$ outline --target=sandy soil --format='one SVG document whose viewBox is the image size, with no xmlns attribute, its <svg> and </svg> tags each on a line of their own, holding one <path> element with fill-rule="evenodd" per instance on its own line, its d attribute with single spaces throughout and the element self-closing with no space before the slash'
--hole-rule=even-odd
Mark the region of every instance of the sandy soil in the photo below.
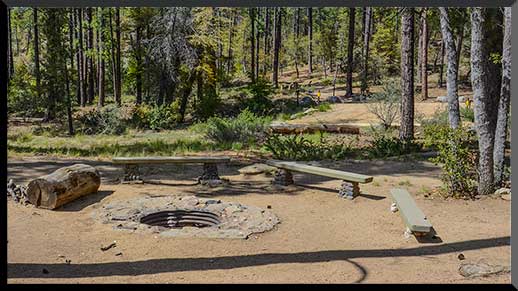
<svg viewBox="0 0 518 291">
<path fill-rule="evenodd" d="M 8 283 L 88 283 L 92 282 L 129 283 L 235 283 L 239 282 L 330 283 L 510 283 L 510 274 L 474 279 L 467 279 L 459 275 L 457 270 L 461 262 L 474 262 L 483 259 L 492 264 L 510 265 L 510 202 L 498 199 L 470 201 L 432 199 L 419 195 L 422 189 L 439 185 L 440 170 L 428 162 L 414 161 L 375 161 L 328 163 L 323 165 L 349 171 L 373 175 L 375 182 L 361 186 L 363 194 L 352 201 L 339 198 L 336 189 L 341 182 L 316 176 L 295 174 L 296 185 L 284 191 L 267 191 L 271 178 L 266 176 L 244 177 L 236 171 L 243 165 L 233 164 L 221 168 L 220 174 L 233 183 L 224 189 L 207 189 L 194 185 L 195 177 L 201 173 L 201 166 L 194 165 L 147 168 L 143 177 L 155 180 L 154 184 L 122 185 L 113 182 L 122 172 L 109 163 L 90 160 L 40 159 L 32 157 L 21 159 L 9 159 L 8 175 L 20 184 L 35 176 L 46 174 L 62 166 L 78 162 L 95 165 L 102 174 L 102 184 L 99 193 L 82 198 L 54 211 L 22 206 L 8 200 Z M 143 195 L 193 195 L 211 197 L 265 208 L 269 205 L 282 222 L 272 231 L 251 236 L 248 240 L 164 238 L 152 235 L 135 234 L 116 231 L 92 218 L 91 212 L 106 202 Z M 414 237 L 405 238 L 403 234 L 405 227 L 399 214 L 390 212 L 389 190 L 393 187 L 404 187 L 414 194 L 417 204 L 427 215 L 442 241 L 438 243 L 418 242 Z M 118 246 L 104 252 L 99 249 L 115 240 Z M 466 259 L 461 261 L 457 257 L 462 252 Z"/>
</svg>

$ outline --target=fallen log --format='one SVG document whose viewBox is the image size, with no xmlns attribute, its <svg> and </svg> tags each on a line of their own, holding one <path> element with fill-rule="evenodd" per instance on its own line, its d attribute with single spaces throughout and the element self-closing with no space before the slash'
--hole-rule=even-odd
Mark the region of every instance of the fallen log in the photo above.
<svg viewBox="0 0 518 291">
<path fill-rule="evenodd" d="M 78 198 L 89 194 L 96 193 L 100 185 L 100 177 L 99 173 L 94 167 L 83 164 L 76 164 L 71 166 L 61 168 L 52 173 L 30 181 L 27 187 L 27 194 L 29 202 L 39 208 L 54 209 Z"/>
<path fill-rule="evenodd" d="M 273 124 L 269 126 L 272 133 L 287 134 L 305 133 L 326 132 L 334 133 L 353 134 L 360 134 L 360 129 L 359 127 L 347 124 Z"/>
</svg>

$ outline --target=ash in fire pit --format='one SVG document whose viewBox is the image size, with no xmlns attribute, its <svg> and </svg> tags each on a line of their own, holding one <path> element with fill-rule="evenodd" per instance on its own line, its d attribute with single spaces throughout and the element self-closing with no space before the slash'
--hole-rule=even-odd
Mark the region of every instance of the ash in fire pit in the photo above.
<svg viewBox="0 0 518 291">
<path fill-rule="evenodd" d="M 140 223 L 147 224 L 153 226 L 158 226 L 170 228 L 181 228 L 187 226 L 196 227 L 200 228 L 205 227 L 215 226 L 220 223 L 219 218 L 216 214 L 210 212 L 204 211 L 175 210 L 174 210 L 169 211 L 162 211 L 150 214 L 140 218 Z"/>
<path fill-rule="evenodd" d="M 136 198 L 131 200 L 115 201 L 105 205 L 93 212 L 94 217 L 100 218 L 103 223 L 114 224 L 114 229 L 125 231 L 149 233 L 158 233 L 162 236 L 171 237 L 197 237 L 220 238 L 246 238 L 253 233 L 260 233 L 273 229 L 275 225 L 279 223 L 277 216 L 269 209 L 264 209 L 252 206 L 248 206 L 233 202 L 228 202 L 212 199 L 200 198 L 193 196 L 171 196 L 158 197 L 148 196 Z"/>
</svg>

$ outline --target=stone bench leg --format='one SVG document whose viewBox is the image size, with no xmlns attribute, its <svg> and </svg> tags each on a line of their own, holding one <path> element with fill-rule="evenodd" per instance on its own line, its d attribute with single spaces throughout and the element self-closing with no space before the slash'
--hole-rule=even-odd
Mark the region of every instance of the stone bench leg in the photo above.
<svg viewBox="0 0 518 291">
<path fill-rule="evenodd" d="M 277 169 L 274 175 L 274 177 L 273 184 L 285 186 L 289 185 L 294 184 L 293 177 L 292 173 L 288 170 L 284 169 Z"/>
<path fill-rule="evenodd" d="M 339 196 L 349 199 L 353 199 L 359 195 L 360 194 L 360 190 L 359 185 L 357 182 L 353 182 L 343 181 L 340 189 L 339 190 Z"/>
<path fill-rule="evenodd" d="M 198 178 L 198 182 L 204 185 L 205 184 L 221 184 L 221 180 L 219 176 L 217 165 L 218 164 L 210 163 L 207 163 L 203 164 L 203 174 L 199 177 Z"/>
<path fill-rule="evenodd" d="M 134 164 L 126 164 L 124 167 L 124 176 L 122 180 L 122 183 L 140 183 L 144 182 L 141 179 L 140 175 L 139 166 Z"/>
</svg>

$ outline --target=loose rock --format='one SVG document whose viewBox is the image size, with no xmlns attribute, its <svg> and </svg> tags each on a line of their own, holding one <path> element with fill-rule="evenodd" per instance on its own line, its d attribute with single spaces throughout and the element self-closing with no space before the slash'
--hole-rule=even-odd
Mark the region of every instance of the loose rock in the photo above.
<svg viewBox="0 0 518 291">
<path fill-rule="evenodd" d="M 510 268 L 505 266 L 499 265 L 491 265 L 484 262 L 480 262 L 478 263 L 464 263 L 460 265 L 458 270 L 460 275 L 464 277 L 470 278 L 477 277 L 482 277 L 510 272 Z"/>
</svg>

